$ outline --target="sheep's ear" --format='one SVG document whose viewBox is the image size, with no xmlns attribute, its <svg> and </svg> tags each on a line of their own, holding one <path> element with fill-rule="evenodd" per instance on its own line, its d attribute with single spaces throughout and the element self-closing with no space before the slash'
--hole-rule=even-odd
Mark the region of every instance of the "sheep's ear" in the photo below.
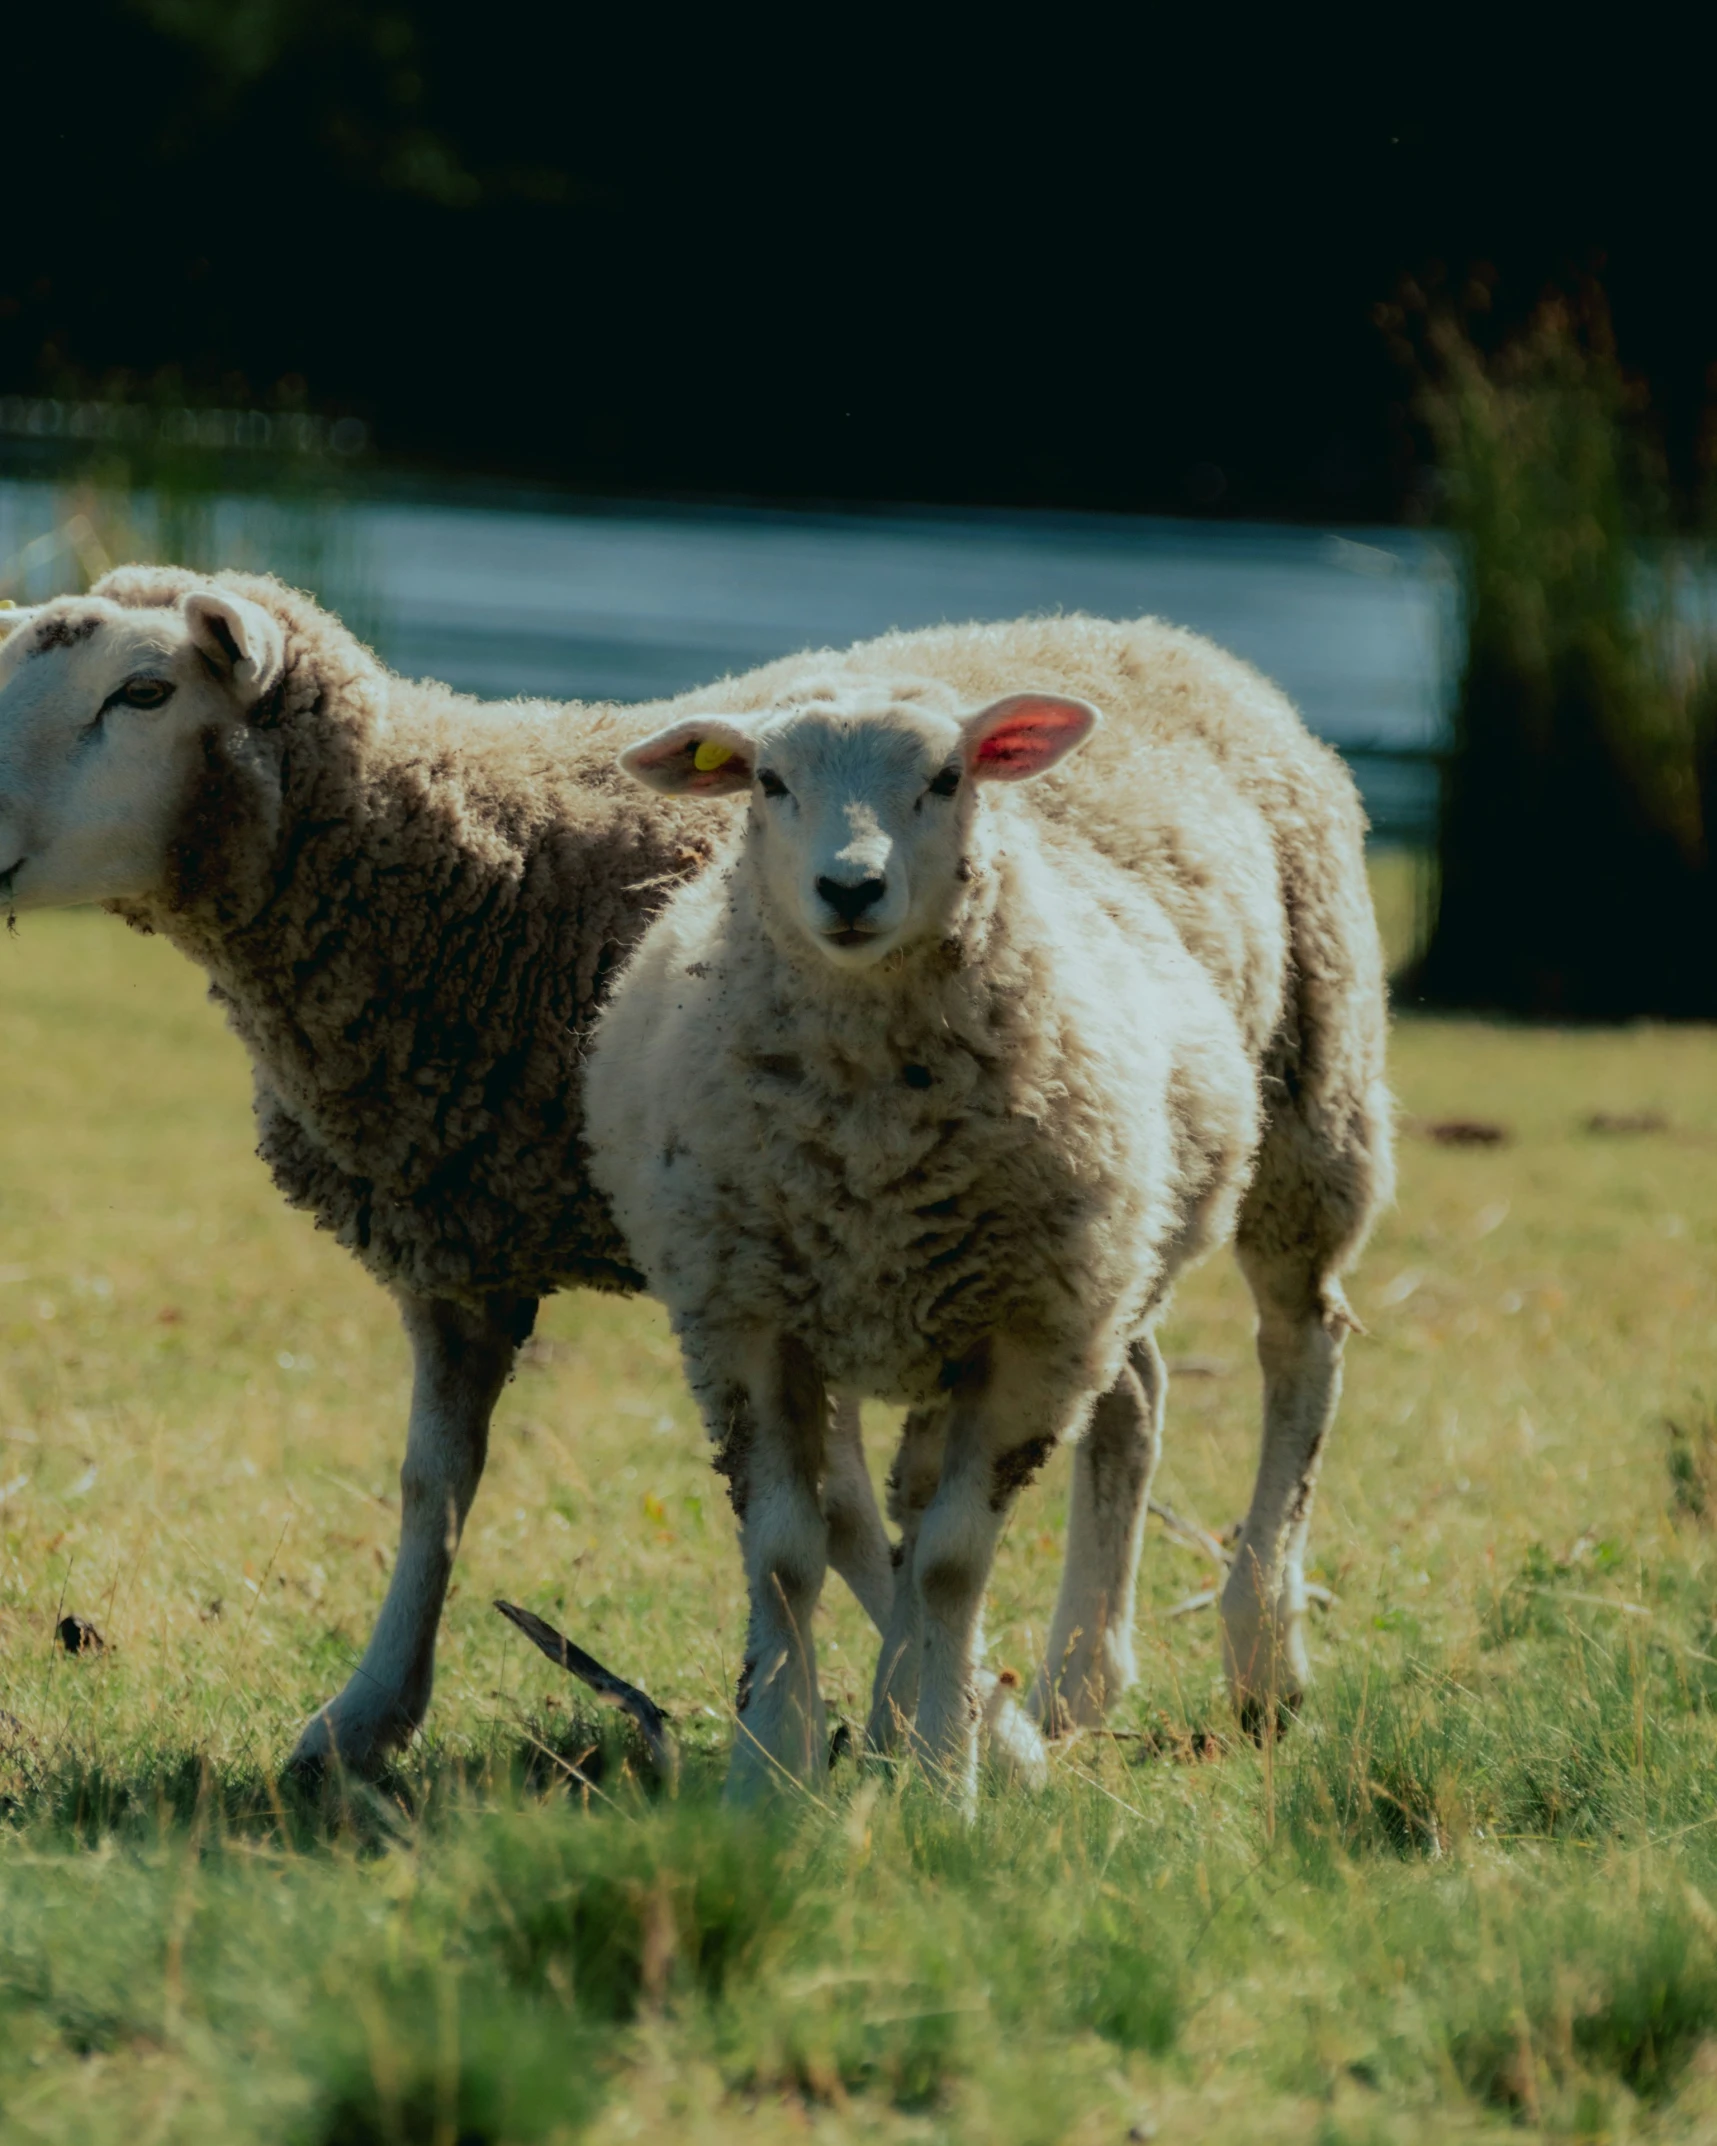
<svg viewBox="0 0 1717 2146">
<path fill-rule="evenodd" d="M 1083 700 L 1026 691 L 1002 698 L 967 718 L 963 725 L 963 743 L 968 769 L 974 780 L 1021 781 L 1043 774 L 1086 739 L 1101 719 L 1098 709 Z"/>
<path fill-rule="evenodd" d="M 280 677 L 284 663 L 284 636 L 278 623 L 267 611 L 247 598 L 201 590 L 185 597 L 184 616 L 194 645 L 216 677 L 231 686 L 247 705 L 261 698 Z"/>
<path fill-rule="evenodd" d="M 718 718 L 688 717 L 627 749 L 619 757 L 620 768 L 647 787 L 669 795 L 722 796 L 750 787 L 754 766 L 753 743 L 739 726 Z"/>
</svg>

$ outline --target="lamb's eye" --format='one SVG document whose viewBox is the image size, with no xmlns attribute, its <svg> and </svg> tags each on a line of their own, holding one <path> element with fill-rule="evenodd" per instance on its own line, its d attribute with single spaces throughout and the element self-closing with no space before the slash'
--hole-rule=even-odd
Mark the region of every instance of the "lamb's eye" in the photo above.
<svg viewBox="0 0 1717 2146">
<path fill-rule="evenodd" d="M 957 791 L 961 777 L 960 769 L 951 766 L 943 769 L 927 786 L 927 794 L 939 797 L 950 797 Z"/>
<path fill-rule="evenodd" d="M 129 680 L 115 698 L 132 707 L 146 710 L 161 707 L 173 694 L 176 688 L 172 682 L 158 678 L 141 677 Z"/>
<path fill-rule="evenodd" d="M 760 768 L 757 772 L 757 780 L 760 788 L 765 796 L 771 798 L 780 798 L 788 795 L 787 786 L 772 769 Z"/>
</svg>

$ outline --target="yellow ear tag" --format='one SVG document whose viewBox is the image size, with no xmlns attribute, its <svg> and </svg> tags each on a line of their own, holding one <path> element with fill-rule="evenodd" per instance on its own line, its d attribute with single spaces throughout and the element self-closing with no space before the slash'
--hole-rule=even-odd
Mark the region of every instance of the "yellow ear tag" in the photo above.
<svg viewBox="0 0 1717 2146">
<path fill-rule="evenodd" d="M 721 767 L 735 756 L 733 749 L 713 739 L 705 739 L 698 744 L 694 756 L 694 767 L 697 772 L 711 772 Z"/>
</svg>

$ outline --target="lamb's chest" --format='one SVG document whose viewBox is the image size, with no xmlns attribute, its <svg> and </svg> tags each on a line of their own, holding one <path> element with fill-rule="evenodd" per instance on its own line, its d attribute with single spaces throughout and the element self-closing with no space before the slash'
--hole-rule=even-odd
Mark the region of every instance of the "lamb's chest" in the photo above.
<svg viewBox="0 0 1717 2146">
<path fill-rule="evenodd" d="M 854 1088 L 832 1109 L 817 1110 L 784 1072 L 774 1097 L 758 1096 L 753 1127 L 758 1167 L 745 1173 L 752 1207 L 727 1269 L 730 1282 L 751 1290 L 753 1306 L 805 1340 L 832 1383 L 904 1401 L 938 1393 L 944 1366 L 963 1357 L 1019 1305 L 1042 1311 L 1046 1278 L 1063 1269 L 1086 1210 L 1090 1188 L 1078 1185 L 1037 1123 L 968 1095 L 962 1107 L 910 1069 L 892 1081 Z"/>
</svg>

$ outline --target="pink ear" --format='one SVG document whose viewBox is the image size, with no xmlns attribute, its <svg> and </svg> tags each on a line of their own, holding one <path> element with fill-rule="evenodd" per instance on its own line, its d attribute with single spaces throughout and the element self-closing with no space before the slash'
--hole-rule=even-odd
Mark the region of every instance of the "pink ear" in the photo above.
<svg viewBox="0 0 1717 2146">
<path fill-rule="evenodd" d="M 749 787 L 753 773 L 752 745 L 739 727 L 716 718 L 692 717 L 675 724 L 621 753 L 619 766 L 643 785 L 666 794 L 708 797 L 730 794 Z"/>
<path fill-rule="evenodd" d="M 967 763 L 974 780 L 1020 781 L 1041 775 L 1084 741 L 1100 720 L 1099 712 L 1085 701 L 1029 691 L 1005 697 L 966 719 L 964 729 Z"/>
</svg>

